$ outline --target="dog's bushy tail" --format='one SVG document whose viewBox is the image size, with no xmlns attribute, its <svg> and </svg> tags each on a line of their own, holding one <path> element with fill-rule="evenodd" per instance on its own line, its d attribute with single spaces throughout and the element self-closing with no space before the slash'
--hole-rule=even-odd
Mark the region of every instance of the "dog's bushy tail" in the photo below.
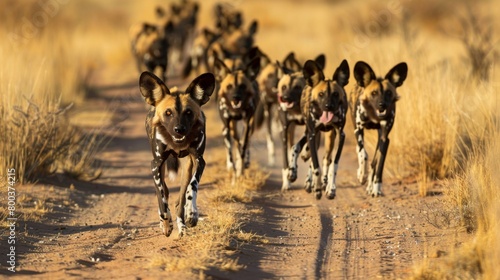
<svg viewBox="0 0 500 280">
<path fill-rule="evenodd" d="M 173 156 L 169 156 L 166 161 L 166 166 L 167 172 L 169 179 L 173 180 L 177 177 L 179 166 L 179 160 L 178 158 Z"/>
</svg>

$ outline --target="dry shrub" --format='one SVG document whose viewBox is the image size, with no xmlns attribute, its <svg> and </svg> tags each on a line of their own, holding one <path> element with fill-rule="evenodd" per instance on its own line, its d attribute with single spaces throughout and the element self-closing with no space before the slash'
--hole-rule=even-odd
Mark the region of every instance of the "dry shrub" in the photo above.
<svg viewBox="0 0 500 280">
<path fill-rule="evenodd" d="M 65 5 L 53 6 L 53 13 L 45 14 L 45 21 L 36 22 L 33 16 L 45 12 L 40 5 L 46 2 L 32 1 L 20 4 L 15 0 L 0 3 L 3 9 L 11 11 L 5 19 L 5 24 L 0 27 L 0 35 L 7 39 L 0 43 L 0 101 L 0 129 L 6 137 L 0 144 L 0 161 L 1 175 L 8 168 L 15 168 L 21 183 L 32 181 L 55 172 L 64 172 L 80 179 L 89 180 L 96 178 L 100 174 L 94 160 L 97 152 L 103 147 L 104 141 L 94 132 L 85 132 L 71 125 L 66 114 L 72 104 L 80 104 L 85 98 L 89 80 L 99 60 L 90 50 L 83 50 L 90 44 L 82 45 L 81 34 L 75 32 L 76 19 L 72 17 L 79 10 L 73 8 L 82 4 L 74 3 Z"/>
<path fill-rule="evenodd" d="M 500 135 L 500 126 L 496 126 L 496 132 L 483 149 L 474 152 L 467 161 L 467 168 L 455 178 L 448 181 L 446 194 L 448 204 L 458 208 L 463 225 L 470 230 L 475 230 L 476 234 L 473 240 L 458 249 L 448 257 L 440 261 L 426 262 L 416 269 L 414 279 L 499 279 L 498 261 L 500 257 L 500 214 L 500 176 L 498 172 L 500 165 L 498 158 L 500 154 L 500 142 L 495 141 Z"/>
<path fill-rule="evenodd" d="M 480 15 L 478 11 L 469 6 L 466 10 L 466 15 L 460 19 L 461 30 L 461 34 L 460 38 L 466 51 L 465 59 L 470 69 L 470 73 L 472 77 L 480 81 L 488 81 L 491 77 L 491 72 L 497 53 L 496 46 L 497 42 L 494 37 L 492 18 L 486 16 Z"/>
</svg>

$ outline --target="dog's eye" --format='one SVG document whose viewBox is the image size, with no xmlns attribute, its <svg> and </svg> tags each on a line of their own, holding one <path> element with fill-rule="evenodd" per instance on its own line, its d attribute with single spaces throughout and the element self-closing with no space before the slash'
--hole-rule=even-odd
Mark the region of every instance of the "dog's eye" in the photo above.
<svg viewBox="0 0 500 280">
<path fill-rule="evenodd" d="M 185 112 L 186 115 L 191 115 L 192 113 L 193 112 L 189 109 L 188 108 Z"/>
<path fill-rule="evenodd" d="M 339 96 L 339 93 L 335 91 L 334 93 L 333 91 L 334 96 L 337 97 Z"/>
<path fill-rule="evenodd" d="M 323 97 L 324 96 L 324 92 L 319 92 L 319 97 Z"/>
<path fill-rule="evenodd" d="M 283 90 L 281 91 L 285 91 L 287 88 L 286 84 L 285 86 L 284 84 L 281 89 Z"/>
<path fill-rule="evenodd" d="M 166 110 L 165 114 L 168 118 L 169 117 L 172 115 L 172 112 L 169 108 L 168 110 Z"/>
<path fill-rule="evenodd" d="M 233 88 L 232 84 L 228 84 L 230 85 L 227 85 L 226 89 L 229 91 Z"/>
<path fill-rule="evenodd" d="M 371 95 L 374 96 L 378 94 L 378 92 L 376 91 L 372 91 Z"/>
</svg>

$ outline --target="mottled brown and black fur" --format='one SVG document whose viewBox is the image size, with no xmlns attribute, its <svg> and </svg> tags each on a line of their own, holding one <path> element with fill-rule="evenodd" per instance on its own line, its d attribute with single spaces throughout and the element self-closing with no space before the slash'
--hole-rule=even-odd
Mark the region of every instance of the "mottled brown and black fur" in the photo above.
<svg viewBox="0 0 500 280">
<path fill-rule="evenodd" d="M 361 184 L 366 183 L 368 165 L 367 167 L 368 157 L 364 145 L 364 129 L 376 129 L 378 132 L 378 140 L 374 157 L 370 166 L 368 177 L 367 191 L 369 195 L 376 197 L 382 195 L 382 178 L 384 165 L 390 141 L 388 137 L 394 123 L 396 111 L 396 102 L 399 98 L 396 88 L 402 85 L 406 78 L 408 69 L 407 64 L 403 62 L 396 65 L 386 74 L 384 78 L 377 78 L 371 67 L 363 61 L 358 61 L 354 68 L 354 76 L 357 82 L 350 95 L 349 101 L 357 144 L 357 150 L 359 167 L 357 173 L 358 179 Z"/>
<path fill-rule="evenodd" d="M 259 100 L 258 87 L 255 80 L 260 70 L 260 60 L 257 58 L 248 63 L 243 69 L 231 69 L 216 57 L 214 66 L 217 79 L 220 83 L 217 95 L 219 113 L 224 126 L 223 133 L 225 143 L 227 150 L 227 168 L 236 172 L 236 177 L 240 177 L 243 173 L 244 168 L 248 167 L 250 163 L 249 144 L 250 138 L 254 130 L 254 116 Z M 237 127 L 238 121 L 242 121 L 244 125 L 243 138 L 240 139 Z M 237 149 L 236 153 L 237 157 L 235 162 L 232 155 L 232 148 L 235 141 Z"/>
<path fill-rule="evenodd" d="M 151 166 L 159 206 L 160 224 L 165 235 L 169 236 L 173 229 L 173 223 L 168 204 L 169 192 L 164 180 L 165 174 L 165 162 L 167 171 L 171 174 L 176 173 L 179 166 L 179 158 L 187 157 L 187 162 L 184 168 L 185 177 L 181 184 L 179 197 L 176 203 L 176 220 L 180 236 L 184 231 L 186 226 L 191 227 L 196 226 L 198 219 L 198 211 L 196 205 L 196 200 L 199 183 L 205 166 L 205 162 L 203 157 L 206 139 L 205 126 L 205 117 L 200 107 L 208 101 L 215 87 L 215 79 L 212 73 L 205 73 L 194 79 L 184 92 L 178 91 L 170 91 L 158 77 L 149 72 L 143 72 L 140 78 L 140 91 L 146 102 L 152 106 L 146 118 L 146 130 L 151 147 L 153 156 Z"/>
<path fill-rule="evenodd" d="M 309 147 L 311 162 L 305 188 L 307 192 L 315 191 L 316 198 L 321 199 L 323 189 L 328 199 L 333 199 L 336 194 L 336 187 L 335 182 L 339 159 L 341 155 L 345 137 L 344 128 L 348 106 L 347 102 L 347 98 L 344 87 L 348 82 L 350 73 L 347 61 L 344 59 L 334 73 L 332 79 L 326 79 L 321 68 L 316 62 L 310 60 L 305 63 L 303 73 L 306 85 L 302 93 L 300 107 L 306 126 L 306 130 L 304 135 L 292 149 L 292 163 L 289 170 L 289 178 L 292 182 L 296 180 L 297 176 L 297 157 L 306 143 Z M 321 180 L 321 171 L 319 166 L 318 153 L 318 146 L 321 132 L 325 135 L 325 155 L 323 158 L 323 180 Z M 337 134 L 339 135 L 339 142 L 335 158 L 333 162 L 331 157 L 333 152 L 335 139 Z"/>
<path fill-rule="evenodd" d="M 131 44 L 132 52 L 136 61 L 137 68 L 140 73 L 146 70 L 155 73 L 162 78 L 165 82 L 167 77 L 168 54 L 170 45 L 168 37 L 171 36 L 173 29 L 173 24 L 169 21 L 159 25 L 146 23 L 134 25 L 131 27 L 129 31 L 131 39 Z"/>
<path fill-rule="evenodd" d="M 277 93 L 278 113 L 282 128 L 281 138 L 282 140 L 283 160 L 282 178 L 282 191 L 287 191 L 290 187 L 290 180 L 288 179 L 289 153 L 294 142 L 295 127 L 299 125 L 301 126 L 305 124 L 304 118 L 301 111 L 300 104 L 302 93 L 306 85 L 306 81 L 303 74 L 302 66 L 297 60 L 294 53 L 292 51 L 279 66 L 279 74 L 280 79 L 277 86 Z M 325 57 L 322 53 L 314 60 L 322 70 L 325 66 Z M 305 149 L 308 150 L 307 144 Z"/>
</svg>

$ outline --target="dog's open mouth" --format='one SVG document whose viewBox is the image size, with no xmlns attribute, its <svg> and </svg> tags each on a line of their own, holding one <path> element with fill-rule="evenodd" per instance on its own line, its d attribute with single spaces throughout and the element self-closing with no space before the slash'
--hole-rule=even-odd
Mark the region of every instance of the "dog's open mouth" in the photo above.
<svg viewBox="0 0 500 280">
<path fill-rule="evenodd" d="M 231 105 L 234 109 L 238 109 L 241 108 L 242 102 L 241 100 L 236 101 L 232 100 L 234 101 L 231 101 Z"/>
<path fill-rule="evenodd" d="M 186 137 L 186 136 L 179 137 L 179 138 L 172 135 L 172 138 L 175 143 L 179 143 L 184 141 Z"/>
<path fill-rule="evenodd" d="M 332 121 L 334 117 L 334 113 L 330 111 L 323 111 L 323 112 L 320 118 L 320 122 L 325 124 L 330 122 Z"/>
<path fill-rule="evenodd" d="M 283 100 L 282 96 L 280 96 L 278 97 L 280 105 L 283 109 L 289 109 L 293 107 L 294 105 L 294 103 L 292 102 L 288 102 L 284 100 Z"/>
<path fill-rule="evenodd" d="M 385 109 L 381 110 L 376 110 L 376 113 L 378 117 L 383 117 L 387 114 L 387 110 Z"/>
</svg>

